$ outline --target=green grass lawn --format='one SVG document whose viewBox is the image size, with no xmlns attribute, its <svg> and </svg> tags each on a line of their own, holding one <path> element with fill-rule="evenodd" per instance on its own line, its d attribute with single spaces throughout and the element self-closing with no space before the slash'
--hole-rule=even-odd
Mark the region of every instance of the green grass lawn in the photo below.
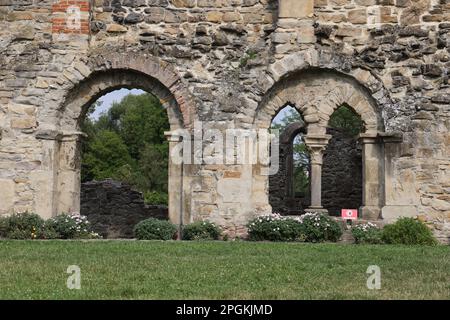
<svg viewBox="0 0 450 320">
<path fill-rule="evenodd" d="M 450 246 L 431 247 L 342 245 L 334 244 L 311 244 L 228 242 L 157 242 L 111 241 L 0 241 L 0 299 L 450 299 Z M 366 271 L 369 265 L 377 265 L 381 268 L 382 290 L 369 290 L 366 286 L 367 276 Z M 78 265 L 81 269 L 81 290 L 69 290 L 66 286 L 68 265 Z"/>
</svg>

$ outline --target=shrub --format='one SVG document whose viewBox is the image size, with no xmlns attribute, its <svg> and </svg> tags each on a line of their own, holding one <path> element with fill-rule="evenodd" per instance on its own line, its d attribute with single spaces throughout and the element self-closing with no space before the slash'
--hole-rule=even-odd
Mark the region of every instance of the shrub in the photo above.
<svg viewBox="0 0 450 320">
<path fill-rule="evenodd" d="M 213 223 L 206 221 L 199 221 L 183 226 L 183 240 L 218 240 L 221 234 L 220 228 Z"/>
<path fill-rule="evenodd" d="M 168 195 L 169 194 L 156 191 L 148 191 L 144 193 L 144 200 L 146 204 L 151 205 L 168 205 Z"/>
<path fill-rule="evenodd" d="M 383 241 L 389 244 L 423 245 L 433 245 L 437 244 L 437 240 L 434 237 L 430 229 L 422 222 L 418 220 L 411 218 L 404 217 L 399 219 L 395 223 L 388 225 L 386 225 L 383 230 L 382 237 Z"/>
<path fill-rule="evenodd" d="M 151 218 L 142 221 L 137 224 L 134 229 L 135 236 L 139 240 L 169 240 L 173 239 L 176 233 L 177 229 L 175 225 L 168 221 L 156 219 L 155 218 Z"/>
<path fill-rule="evenodd" d="M 5 238 L 14 239 L 37 239 L 41 234 L 44 225 L 44 221 L 41 217 L 36 214 L 28 213 L 18 213 L 7 217 L 1 218 L 0 225 L 0 236 Z"/>
<path fill-rule="evenodd" d="M 378 228 L 375 224 L 368 222 L 370 223 L 357 225 L 353 227 L 352 227 L 351 231 L 353 236 L 355 239 L 355 243 L 362 244 L 378 244 L 383 243 L 382 236 L 382 230 Z"/>
<path fill-rule="evenodd" d="M 258 217 L 250 221 L 247 226 L 248 228 L 249 240 L 254 241 L 303 241 L 304 239 L 301 223 L 291 218 L 287 218 L 283 217 L 278 214 L 271 214 Z"/>
<path fill-rule="evenodd" d="M 39 216 L 35 214 L 25 213 L 15 214 L 0 219 L 0 237 L 11 239 L 61 239 L 84 238 L 98 238 L 99 235 L 90 231 L 86 217 L 78 215 L 61 215 L 45 221 Z"/>
<path fill-rule="evenodd" d="M 49 225 L 45 223 L 42 229 L 38 231 L 38 239 L 43 239 L 48 240 L 53 239 L 57 239 L 61 238 L 59 234 L 52 228 L 48 226 Z"/>
<path fill-rule="evenodd" d="M 64 214 L 51 218 L 45 222 L 45 226 L 44 231 L 48 239 L 53 236 L 53 237 L 63 239 L 86 239 L 99 238 L 99 235 L 91 230 L 90 224 L 86 217 L 78 214 Z"/>
<path fill-rule="evenodd" d="M 306 242 L 317 242 L 330 241 L 337 242 L 342 235 L 342 230 L 337 222 L 333 220 L 329 217 L 323 214 L 317 213 L 305 213 L 305 214 L 295 219 L 302 225 L 302 231 Z"/>
</svg>

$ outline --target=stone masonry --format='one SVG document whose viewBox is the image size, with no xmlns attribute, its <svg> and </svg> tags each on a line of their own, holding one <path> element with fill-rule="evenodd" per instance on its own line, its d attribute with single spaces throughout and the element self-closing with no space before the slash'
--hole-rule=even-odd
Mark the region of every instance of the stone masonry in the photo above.
<svg viewBox="0 0 450 320">
<path fill-rule="evenodd" d="M 167 207 L 150 205 L 145 205 L 142 193 L 134 190 L 129 186 L 121 182 L 111 180 L 93 181 L 81 184 L 81 209 L 80 213 L 88 217 L 88 221 L 92 224 L 93 230 L 98 233 L 104 238 L 132 238 L 134 235 L 133 230 L 135 225 L 141 221 L 149 218 L 168 219 L 168 213 Z"/>
<path fill-rule="evenodd" d="M 322 182 L 323 206 L 328 209 L 330 215 L 340 216 L 342 208 L 356 209 L 362 206 L 362 151 L 357 139 L 339 130 L 329 128 L 326 133 L 332 135 L 324 155 Z"/>
<path fill-rule="evenodd" d="M 359 139 L 362 150 L 362 203 L 360 214 L 363 218 L 390 222 L 401 216 L 417 216 L 430 226 L 441 241 L 448 242 L 450 235 L 450 92 L 449 83 L 450 3 L 445 0 L 49 0 L 0 0 L 0 214 L 33 211 L 46 218 L 65 212 L 80 211 L 80 122 L 90 104 L 103 94 L 122 87 L 144 89 L 160 98 L 168 112 L 171 128 L 167 136 L 174 151 L 182 137 L 177 129 L 193 130 L 195 122 L 202 121 L 203 133 L 211 129 L 267 129 L 276 113 L 289 103 L 302 114 L 306 128 L 305 141 L 311 153 L 311 205 L 308 210 L 325 211 L 322 201 L 322 176 L 323 156 L 331 136 L 326 133 L 329 117 L 339 106 L 346 104 L 361 116 L 365 128 Z M 182 164 L 173 161 L 169 165 L 169 216 L 174 223 L 183 224 L 196 220 L 209 219 L 223 226 L 230 236 L 244 234 L 247 221 L 252 217 L 272 211 L 268 199 L 268 178 L 263 164 Z"/>
</svg>

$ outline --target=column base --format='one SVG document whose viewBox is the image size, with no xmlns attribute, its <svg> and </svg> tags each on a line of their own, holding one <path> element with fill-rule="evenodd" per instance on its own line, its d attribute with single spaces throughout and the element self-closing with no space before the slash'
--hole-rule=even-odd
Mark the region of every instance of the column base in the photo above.
<svg viewBox="0 0 450 320">
<path fill-rule="evenodd" d="M 322 207 L 310 207 L 306 209 L 305 208 L 305 212 L 310 212 L 317 213 L 328 214 L 328 210 Z"/>
<path fill-rule="evenodd" d="M 363 206 L 359 208 L 360 216 L 360 217 L 365 220 L 377 220 L 381 219 L 381 208 L 377 206 Z"/>
</svg>

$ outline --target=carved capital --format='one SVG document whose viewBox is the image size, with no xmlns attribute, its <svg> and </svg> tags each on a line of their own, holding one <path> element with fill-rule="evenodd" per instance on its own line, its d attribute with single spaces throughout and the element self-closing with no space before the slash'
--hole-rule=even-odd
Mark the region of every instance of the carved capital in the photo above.
<svg viewBox="0 0 450 320">
<path fill-rule="evenodd" d="M 305 136 L 305 143 L 310 153 L 311 164 L 323 165 L 323 153 L 327 146 L 329 141 L 330 140 L 332 136 L 330 135 L 309 135 Z"/>
</svg>

